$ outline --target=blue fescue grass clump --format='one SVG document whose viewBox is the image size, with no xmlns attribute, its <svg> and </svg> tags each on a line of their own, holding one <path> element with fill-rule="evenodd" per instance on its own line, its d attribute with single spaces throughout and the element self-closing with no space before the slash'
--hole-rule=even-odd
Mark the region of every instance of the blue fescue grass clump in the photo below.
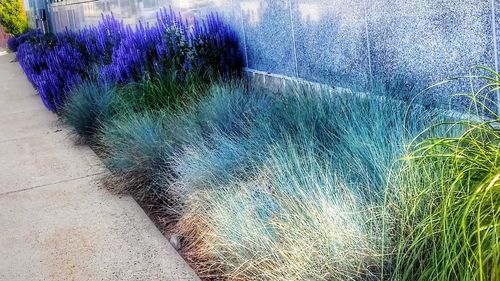
<svg viewBox="0 0 500 281">
<path fill-rule="evenodd" d="M 113 119 L 118 114 L 122 114 L 125 110 L 119 100 L 118 87 L 114 84 L 92 81 L 87 81 L 73 89 L 69 94 L 67 99 L 60 113 L 62 121 L 71 128 L 76 135 L 82 137 L 83 140 L 92 142 L 96 133 L 100 131 L 101 126 Z"/>
<path fill-rule="evenodd" d="M 159 187 L 166 188 L 167 184 L 160 175 L 164 169 L 168 169 L 169 164 L 168 161 L 172 148 L 172 137 L 168 129 L 171 120 L 169 120 L 168 113 L 162 115 L 158 112 L 154 113 L 145 113 L 136 114 L 126 114 L 104 125 L 100 137 L 100 143 L 103 147 L 105 152 L 105 163 L 112 173 L 112 178 L 115 189 L 120 192 L 126 191 L 135 196 L 138 200 L 142 200 L 156 197 L 161 198 L 165 197 Z"/>
<path fill-rule="evenodd" d="M 192 72 L 203 73 L 227 78 L 241 71 L 242 61 L 235 33 L 217 15 L 213 14 L 202 20 L 194 19 L 192 25 L 172 10 L 162 9 L 157 15 L 157 25 L 144 25 L 140 22 L 134 29 L 115 19 L 113 15 L 105 16 L 97 27 L 88 27 L 76 32 L 67 30 L 61 33 L 44 35 L 39 32 L 31 34 L 25 43 L 20 44 L 17 57 L 29 80 L 39 92 L 43 102 L 50 111 L 58 111 L 62 106 L 68 93 L 90 76 L 95 68 L 99 68 L 99 76 L 102 81 L 124 84 L 133 81 L 138 81 L 146 75 L 156 73 L 175 73 L 176 81 L 183 82 Z"/>
<path fill-rule="evenodd" d="M 331 168 L 311 151 L 306 151 L 295 143 L 290 146 L 277 146 L 269 150 L 268 161 L 260 168 L 260 172 L 251 181 L 237 180 L 212 188 L 208 187 L 190 198 L 187 205 L 187 210 L 177 227 L 182 235 L 188 238 L 195 233 L 198 239 L 194 245 L 188 244 L 188 257 L 208 257 L 215 262 L 200 269 L 200 274 L 207 277 L 215 274 L 229 279 L 248 280 L 352 280 L 365 278 L 375 280 L 376 271 L 386 236 L 379 221 L 376 205 L 372 206 L 340 179 Z M 190 224 L 193 220 L 197 224 Z"/>
<path fill-rule="evenodd" d="M 195 263 L 200 274 L 205 277 L 214 274 L 237 279 L 287 280 L 343 280 L 348 279 L 381 280 L 382 257 L 387 250 L 389 236 L 383 227 L 383 195 L 387 177 L 396 161 L 403 154 L 405 141 L 414 136 L 440 114 L 417 106 L 409 108 L 406 103 L 385 98 L 352 93 L 347 96 L 329 89 L 310 87 L 301 87 L 274 98 L 263 98 L 263 102 L 250 101 L 236 91 L 231 99 L 216 93 L 199 105 L 209 113 L 201 114 L 208 120 L 220 120 L 225 122 L 202 122 L 203 128 L 189 138 L 182 150 L 173 155 L 171 164 L 177 176 L 169 191 L 177 194 L 183 205 L 182 215 L 176 229 L 187 240 L 186 256 Z"/>
<path fill-rule="evenodd" d="M 115 173 L 114 180 L 119 183 L 120 189 L 130 192 L 141 197 L 156 197 L 170 204 L 161 207 L 180 213 L 183 205 L 182 200 L 192 191 L 201 188 L 213 176 L 226 181 L 231 179 L 230 174 L 248 173 L 252 166 L 250 161 L 256 154 L 260 144 L 250 143 L 257 140 L 249 137 L 255 125 L 252 120 L 266 112 L 264 109 L 273 107 L 274 99 L 266 95 L 250 95 L 238 86 L 213 86 L 206 95 L 202 95 L 188 108 L 181 110 L 174 110 L 167 108 L 150 111 L 136 112 L 132 106 L 130 111 L 101 127 L 100 143 L 106 152 L 105 157 L 107 165 Z M 182 182 L 183 178 L 191 182 Z M 226 173 L 218 173 L 219 169 Z M 257 150 L 246 149 L 252 147 Z"/>
<path fill-rule="evenodd" d="M 385 182 L 384 171 L 388 170 L 402 151 L 402 144 L 411 136 L 415 134 L 438 116 L 437 112 L 418 106 L 409 107 L 407 103 L 388 98 L 383 88 L 369 96 L 364 94 L 352 93 L 338 93 L 330 89 L 305 86 L 296 89 L 282 99 L 281 106 L 277 107 L 267 122 L 259 122 L 261 126 L 258 134 L 272 135 L 273 142 L 285 136 L 291 140 L 309 138 L 311 145 L 318 154 L 331 159 L 333 167 L 346 175 L 352 174 L 352 171 L 363 171 L 371 177 L 358 177 L 355 173 L 349 181 L 370 181 L 375 186 L 382 188 Z M 344 165 L 345 160 L 352 165 Z"/>
<path fill-rule="evenodd" d="M 239 85 L 220 86 L 211 87 L 210 93 L 191 106 L 191 109 L 182 116 L 185 132 L 182 138 L 182 149 L 176 150 L 172 157 L 172 165 L 176 180 L 171 187 L 181 199 L 186 199 L 190 194 L 208 187 L 214 182 L 230 182 L 253 174 L 258 162 L 262 160 L 261 154 L 263 143 L 258 143 L 262 140 L 254 136 L 257 126 L 256 120 L 264 120 L 278 101 L 273 97 L 264 93 L 248 93 Z"/>
<path fill-rule="evenodd" d="M 190 108 L 185 117 L 198 126 L 205 136 L 215 135 L 218 133 L 223 133 L 237 136 L 245 133 L 256 119 L 266 115 L 271 112 L 275 106 L 279 106 L 277 99 L 265 93 L 249 93 L 243 88 L 241 84 L 236 82 L 225 85 L 214 85 L 210 90 L 207 96 L 201 99 Z"/>
</svg>

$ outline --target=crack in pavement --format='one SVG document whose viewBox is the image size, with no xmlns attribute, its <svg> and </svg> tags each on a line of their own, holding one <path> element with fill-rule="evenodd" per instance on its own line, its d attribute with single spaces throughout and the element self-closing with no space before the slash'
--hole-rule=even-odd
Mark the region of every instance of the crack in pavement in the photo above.
<svg viewBox="0 0 500 281">
<path fill-rule="evenodd" d="M 45 187 L 58 184 L 65 183 L 77 180 L 79 180 L 87 178 L 105 174 L 109 172 L 103 171 L 105 172 L 101 172 L 84 176 L 80 177 L 63 180 L 45 184 L 29 187 L 17 190 L 10 191 L 2 193 L 0 193 L 0 196 L 3 196 L 12 194 L 31 190 Z"/>
</svg>

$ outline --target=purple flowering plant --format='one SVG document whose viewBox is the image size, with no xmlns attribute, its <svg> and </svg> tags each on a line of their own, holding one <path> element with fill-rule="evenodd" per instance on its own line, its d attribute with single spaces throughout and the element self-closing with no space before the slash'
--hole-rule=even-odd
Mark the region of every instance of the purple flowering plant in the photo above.
<svg viewBox="0 0 500 281">
<path fill-rule="evenodd" d="M 66 31 L 55 34 L 43 34 L 38 31 L 30 33 L 24 42 L 19 45 L 17 58 L 29 80 L 37 90 L 45 105 L 49 110 L 57 112 L 64 103 L 66 96 L 72 89 L 91 77 L 105 82 L 124 84 L 142 79 L 145 75 L 161 74 L 168 71 L 176 73 L 177 79 L 182 80 L 191 73 L 203 73 L 208 72 L 221 77 L 228 77 L 241 71 L 242 60 L 236 35 L 215 13 L 202 20 L 194 19 L 191 24 L 171 9 L 161 9 L 157 14 L 157 23 L 153 25 L 139 23 L 135 28 L 125 25 L 111 14 L 102 17 L 102 21 L 96 26 L 87 27 L 77 31 Z"/>
</svg>

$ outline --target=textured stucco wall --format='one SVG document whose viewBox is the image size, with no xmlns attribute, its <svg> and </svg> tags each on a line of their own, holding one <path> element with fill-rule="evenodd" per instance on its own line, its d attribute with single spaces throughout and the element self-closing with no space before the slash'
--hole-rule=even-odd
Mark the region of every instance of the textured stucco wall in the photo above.
<svg viewBox="0 0 500 281">
<path fill-rule="evenodd" d="M 369 89 L 375 82 L 402 75 L 423 86 L 424 85 L 459 75 L 467 74 L 469 66 L 482 65 L 498 70 L 500 35 L 500 0 L 101 0 L 89 2 L 74 0 L 63 0 L 50 5 L 53 24 L 60 30 L 66 27 L 79 28 L 88 24 L 95 24 L 100 18 L 101 13 L 111 12 L 128 23 L 134 23 L 138 20 L 151 21 L 158 7 L 170 6 L 188 16 L 193 15 L 199 16 L 215 10 L 227 19 L 239 33 L 244 50 L 246 64 L 249 68 L 338 86 L 354 86 Z"/>
</svg>

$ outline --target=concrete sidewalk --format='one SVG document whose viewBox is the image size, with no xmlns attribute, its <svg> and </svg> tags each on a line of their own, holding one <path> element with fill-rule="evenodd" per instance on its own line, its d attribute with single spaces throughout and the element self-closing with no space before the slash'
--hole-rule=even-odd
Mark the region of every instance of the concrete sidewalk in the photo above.
<svg viewBox="0 0 500 281">
<path fill-rule="evenodd" d="M 55 115 L 46 110 L 17 63 L 9 63 L 14 57 L 11 53 L 0 57 L 0 280 L 18 281 L 35 280 L 198 280 L 194 273 L 171 246 L 133 199 L 112 195 L 100 185 L 99 178 L 105 171 L 100 161 L 87 146 L 75 146 L 66 129 L 60 126 Z"/>
</svg>

